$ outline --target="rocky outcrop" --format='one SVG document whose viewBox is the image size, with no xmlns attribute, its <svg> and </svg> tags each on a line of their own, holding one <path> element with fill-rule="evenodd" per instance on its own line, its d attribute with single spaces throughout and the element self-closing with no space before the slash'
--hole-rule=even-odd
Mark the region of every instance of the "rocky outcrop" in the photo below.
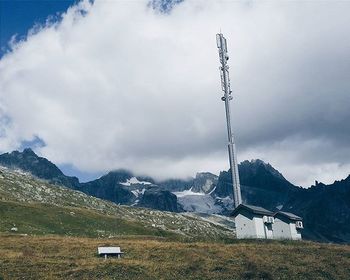
<svg viewBox="0 0 350 280">
<path fill-rule="evenodd" d="M 45 158 L 41 157 L 37 155 L 29 148 L 23 150 L 23 152 L 15 151 L 9 153 L 5 153 L 0 156 L 0 165 L 4 166 L 9 168 L 20 169 L 24 171 L 29 172 L 33 175 L 39 178 L 48 180 L 51 183 L 62 185 L 75 189 L 79 189 L 79 181 L 77 177 L 72 177 L 64 175 L 60 169 L 54 164 Z"/>
<path fill-rule="evenodd" d="M 127 187 L 119 183 L 125 182 L 133 176 L 130 172 L 123 170 L 116 171 L 110 172 L 100 178 L 90 182 L 80 184 L 79 190 L 87 194 L 100 198 L 114 202 L 118 204 L 132 204 L 135 200 L 135 196 L 128 187 Z"/>
<path fill-rule="evenodd" d="M 164 211 L 179 212 L 181 208 L 179 208 L 176 195 L 167 190 L 158 188 L 156 187 L 153 187 L 146 189 L 138 204 L 138 206 L 144 207 L 151 208 Z"/>
<path fill-rule="evenodd" d="M 193 192 L 198 192 L 207 193 L 205 194 L 212 192 L 216 186 L 218 181 L 218 176 L 208 172 L 204 172 L 200 173 L 197 173 L 195 178 L 194 181 L 192 189 Z"/>
</svg>

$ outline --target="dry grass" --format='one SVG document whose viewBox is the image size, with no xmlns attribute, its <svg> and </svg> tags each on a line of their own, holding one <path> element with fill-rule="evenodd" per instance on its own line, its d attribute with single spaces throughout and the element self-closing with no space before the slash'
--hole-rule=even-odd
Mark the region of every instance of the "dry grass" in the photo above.
<svg viewBox="0 0 350 280">
<path fill-rule="evenodd" d="M 82 238 L 73 237 L 43 236 L 38 237 L 11 235 L 0 235 L 0 279 L 103 279 L 249 279 L 350 279 L 350 246 L 330 245 L 307 242 L 278 242 L 238 241 L 232 244 L 210 243 L 190 243 L 167 241 L 161 238 L 137 237 L 124 237 L 112 239 Z M 96 256 L 96 251 L 98 245 L 119 245 L 125 252 L 124 259 L 110 259 L 106 261 Z"/>
</svg>

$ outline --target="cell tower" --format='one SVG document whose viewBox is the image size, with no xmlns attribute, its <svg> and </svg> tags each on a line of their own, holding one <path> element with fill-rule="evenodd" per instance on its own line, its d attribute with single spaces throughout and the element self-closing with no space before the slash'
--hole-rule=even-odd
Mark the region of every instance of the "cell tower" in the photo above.
<svg viewBox="0 0 350 280">
<path fill-rule="evenodd" d="M 221 33 L 216 35 L 216 40 L 219 51 L 220 63 L 221 63 L 220 70 L 222 89 L 225 95 L 220 99 L 225 102 L 225 108 L 227 124 L 228 140 L 228 144 L 229 160 L 231 172 L 233 186 L 234 208 L 235 208 L 242 203 L 239 177 L 238 168 L 234 138 L 232 132 L 231 122 L 230 107 L 230 102 L 232 99 L 232 92 L 230 88 L 229 69 L 227 62 L 229 58 L 227 51 L 227 43 L 225 37 Z"/>
</svg>

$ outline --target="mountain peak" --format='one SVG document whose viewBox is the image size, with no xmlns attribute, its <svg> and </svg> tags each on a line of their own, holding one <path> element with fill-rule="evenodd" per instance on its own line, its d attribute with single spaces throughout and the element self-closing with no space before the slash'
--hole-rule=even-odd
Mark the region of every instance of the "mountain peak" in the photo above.
<svg viewBox="0 0 350 280">
<path fill-rule="evenodd" d="M 36 153 L 30 148 L 25 148 L 22 153 L 23 154 L 27 155 L 34 156 L 38 157 Z"/>
<path fill-rule="evenodd" d="M 59 168 L 54 164 L 45 158 L 39 156 L 30 148 L 25 148 L 22 152 L 16 151 L 9 153 L 5 153 L 0 155 L 0 165 L 10 168 L 20 169 L 24 171 L 29 172 L 36 177 L 48 180 L 54 183 L 61 184 L 70 187 L 76 188 L 79 182 L 77 178 L 73 177 L 65 176 Z"/>
<path fill-rule="evenodd" d="M 218 176 L 210 172 L 197 172 L 195 177 L 196 179 L 203 178 L 217 178 Z"/>
<path fill-rule="evenodd" d="M 251 169 L 254 173 L 258 172 L 258 169 L 263 169 L 268 172 L 275 177 L 279 178 L 280 179 L 285 180 L 284 176 L 277 170 L 275 168 L 274 169 L 270 163 L 267 163 L 262 160 L 258 159 L 253 159 L 249 161 L 247 160 L 246 160 L 240 163 L 239 166 L 241 168 L 247 168 Z"/>
<path fill-rule="evenodd" d="M 240 163 L 238 167 L 240 179 L 241 186 L 247 186 L 266 191 L 279 192 L 284 193 L 290 190 L 295 188 L 295 186 L 286 180 L 281 173 L 274 168 L 270 164 L 258 159 L 249 160 L 251 161 L 246 160 Z M 232 181 L 230 171 L 226 172 L 222 172 L 220 173 L 218 185 L 215 191 L 219 197 L 224 197 L 232 195 Z"/>
<path fill-rule="evenodd" d="M 133 176 L 133 173 L 130 171 L 126 169 L 117 169 L 110 171 L 105 175 L 104 176 L 108 175 L 112 176 L 110 175 L 117 175 L 121 174 L 131 177 Z"/>
<path fill-rule="evenodd" d="M 196 192 L 205 193 L 209 193 L 214 189 L 216 185 L 218 180 L 218 176 L 213 174 L 209 172 L 199 172 L 201 173 L 197 173 L 195 178 L 193 182 L 192 191 Z"/>
<path fill-rule="evenodd" d="M 242 166 L 259 167 L 273 167 L 268 163 L 267 163 L 260 159 L 253 159 L 249 160 L 245 160 L 243 161 L 238 165 Z"/>
</svg>

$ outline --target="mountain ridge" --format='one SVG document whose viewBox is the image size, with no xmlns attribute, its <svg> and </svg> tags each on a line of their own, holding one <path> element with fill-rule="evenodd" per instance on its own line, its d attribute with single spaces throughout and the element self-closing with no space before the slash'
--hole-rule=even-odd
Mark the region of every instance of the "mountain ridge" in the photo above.
<svg viewBox="0 0 350 280">
<path fill-rule="evenodd" d="M 217 240 L 234 237 L 233 229 L 228 229 L 226 223 L 222 226 L 197 216 L 189 216 L 184 213 L 176 213 L 144 208 L 118 205 L 109 201 L 100 199 L 66 187 L 52 184 L 27 173 L 15 171 L 4 167 L 0 167 L 0 233 L 10 233 L 12 226 L 16 228 L 16 233 L 32 235 L 55 234 L 70 236 L 104 237 L 126 235 L 142 235 L 191 239 L 202 237 Z"/>
<path fill-rule="evenodd" d="M 118 204 L 152 208 L 164 211 L 181 212 L 185 211 L 207 214 L 213 214 L 230 215 L 233 206 L 232 197 L 232 183 L 229 171 L 223 171 L 217 176 L 208 172 L 198 173 L 195 178 L 183 179 L 171 179 L 158 182 L 149 177 L 135 176 L 132 172 L 125 170 L 112 171 L 92 181 L 80 184 L 77 178 L 66 176 L 52 163 L 46 159 L 38 157 L 33 151 L 27 149 L 21 153 L 17 151 L 0 155 L 0 164 L 7 164 L 12 168 L 23 168 L 37 176 L 42 176 L 51 183 L 62 185 L 81 191 L 89 195 L 108 200 Z M 336 181 L 332 184 L 327 185 L 319 183 L 307 189 L 295 186 L 285 179 L 281 173 L 269 164 L 260 160 L 242 161 L 239 167 L 243 203 L 257 205 L 273 211 L 282 210 L 294 213 L 304 218 L 305 231 L 303 236 L 308 239 L 320 241 L 343 243 L 350 242 L 350 226 L 347 222 L 350 218 L 350 176 L 343 180 Z M 50 167 L 44 167 L 41 173 L 37 170 L 46 164 Z M 71 184 L 77 181 L 78 185 Z"/>
<path fill-rule="evenodd" d="M 71 188 L 79 188 L 79 180 L 77 177 L 69 176 L 65 175 L 57 166 L 50 161 L 45 158 L 39 156 L 30 148 L 26 148 L 21 152 L 17 151 L 13 151 L 10 153 L 5 153 L 0 155 L 0 165 L 2 165 L 11 168 L 18 168 L 24 171 L 27 171 L 41 179 L 45 179 L 49 180 L 53 183 L 61 184 Z"/>
</svg>

